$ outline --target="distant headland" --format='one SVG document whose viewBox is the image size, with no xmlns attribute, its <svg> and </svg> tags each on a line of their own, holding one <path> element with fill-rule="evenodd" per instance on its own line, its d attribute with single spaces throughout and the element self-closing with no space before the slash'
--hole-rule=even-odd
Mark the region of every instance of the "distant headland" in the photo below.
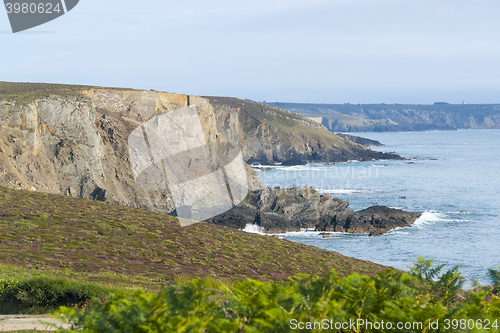
<svg viewBox="0 0 500 333">
<path fill-rule="evenodd" d="M 267 105 L 277 107 L 301 114 L 318 122 L 333 132 L 386 132 L 409 131 L 444 130 L 469 129 L 477 129 L 500 128 L 500 104 L 450 104 L 446 102 L 438 101 L 431 105 L 391 104 L 314 104 L 298 103 L 266 102 Z"/>
</svg>

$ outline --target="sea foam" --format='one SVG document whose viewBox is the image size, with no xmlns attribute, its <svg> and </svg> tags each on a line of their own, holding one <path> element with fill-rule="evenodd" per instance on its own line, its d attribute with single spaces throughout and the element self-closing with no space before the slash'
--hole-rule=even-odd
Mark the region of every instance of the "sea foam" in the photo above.
<svg viewBox="0 0 500 333">
<path fill-rule="evenodd" d="M 318 193 L 319 192 L 323 194 L 351 194 L 370 193 L 380 193 L 377 191 L 371 191 L 347 189 L 334 189 L 330 190 L 322 189 L 318 189 Z"/>
<path fill-rule="evenodd" d="M 261 227 L 257 224 L 247 224 L 244 229 L 240 229 L 243 231 L 250 233 L 255 233 L 264 235 L 263 228 Z"/>
<path fill-rule="evenodd" d="M 448 222 L 453 221 L 446 214 L 430 211 L 426 211 L 422 213 L 422 215 L 414 222 L 413 226 L 416 227 L 423 227 L 436 224 L 440 222 Z"/>
</svg>

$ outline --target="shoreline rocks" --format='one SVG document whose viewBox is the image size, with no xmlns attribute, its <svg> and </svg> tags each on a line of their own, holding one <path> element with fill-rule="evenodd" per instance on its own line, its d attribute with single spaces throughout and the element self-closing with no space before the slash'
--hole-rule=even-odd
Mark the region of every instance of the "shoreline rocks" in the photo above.
<svg viewBox="0 0 500 333">
<path fill-rule="evenodd" d="M 275 188 L 271 189 L 267 188 L 256 191 L 252 191 L 245 201 L 227 212 L 208 220 L 207 222 L 237 229 L 244 229 L 247 224 L 258 225 L 263 232 L 271 234 L 282 233 L 304 229 L 312 229 L 323 232 L 342 232 L 358 234 L 367 234 L 374 236 L 382 234 L 399 227 L 410 227 L 422 213 L 408 212 L 383 206 L 375 206 L 356 212 L 349 208 L 349 201 L 338 198 L 333 198 L 328 194 L 320 196 L 318 191 L 311 187 L 301 187 L 288 189 Z"/>
</svg>

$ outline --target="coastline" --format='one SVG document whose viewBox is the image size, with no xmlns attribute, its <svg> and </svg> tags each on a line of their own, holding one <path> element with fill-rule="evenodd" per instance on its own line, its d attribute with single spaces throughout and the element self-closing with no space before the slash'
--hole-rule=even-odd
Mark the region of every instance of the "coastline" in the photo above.
<svg viewBox="0 0 500 333">
<path fill-rule="evenodd" d="M 400 209 L 423 212 L 423 216 L 410 228 L 398 229 L 376 237 L 364 235 L 334 234 L 332 238 L 307 237 L 285 233 L 284 238 L 398 268 L 404 270 L 419 255 L 435 260 L 437 264 L 461 264 L 464 276 L 487 284 L 488 279 L 485 273 L 487 269 L 498 267 L 498 262 L 492 254 L 500 250 L 499 245 L 492 241 L 498 234 L 500 216 L 495 189 L 500 186 L 496 168 L 500 154 L 499 149 L 500 129 L 465 129 L 456 131 L 403 132 L 393 133 L 365 133 L 369 138 L 382 142 L 386 145 L 375 149 L 396 151 L 406 158 L 417 158 L 411 161 L 380 161 L 330 165 L 316 164 L 308 167 L 317 168 L 321 171 L 279 170 L 284 168 L 276 168 L 270 171 L 256 171 L 265 186 L 303 186 L 305 181 L 323 193 L 342 196 L 343 200 L 349 200 L 352 210 L 360 210 L 377 203 Z M 374 167 L 371 177 L 363 177 L 370 166 Z"/>
</svg>

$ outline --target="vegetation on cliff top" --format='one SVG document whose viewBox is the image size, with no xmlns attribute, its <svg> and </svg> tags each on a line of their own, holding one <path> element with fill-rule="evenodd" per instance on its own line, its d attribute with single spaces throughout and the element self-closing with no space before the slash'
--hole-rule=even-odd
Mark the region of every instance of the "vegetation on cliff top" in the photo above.
<svg viewBox="0 0 500 333">
<path fill-rule="evenodd" d="M 91 89 L 94 87 L 86 86 L 58 84 L 36 83 L 17 83 L 0 81 L 0 99 L 14 102 L 17 104 L 27 104 L 35 100 L 43 98 L 52 95 L 58 95 L 68 97 L 83 97 L 83 90 L 87 89 Z"/>
<path fill-rule="evenodd" d="M 84 97 L 83 91 L 91 89 L 100 88 L 95 86 L 59 84 L 40 83 L 18 82 L 8 82 L 0 81 L 0 99 L 12 102 L 22 105 L 28 104 L 38 99 L 45 98 L 51 95 L 56 95 L 64 97 Z M 106 88 L 109 89 L 117 89 L 115 88 Z"/>
</svg>

